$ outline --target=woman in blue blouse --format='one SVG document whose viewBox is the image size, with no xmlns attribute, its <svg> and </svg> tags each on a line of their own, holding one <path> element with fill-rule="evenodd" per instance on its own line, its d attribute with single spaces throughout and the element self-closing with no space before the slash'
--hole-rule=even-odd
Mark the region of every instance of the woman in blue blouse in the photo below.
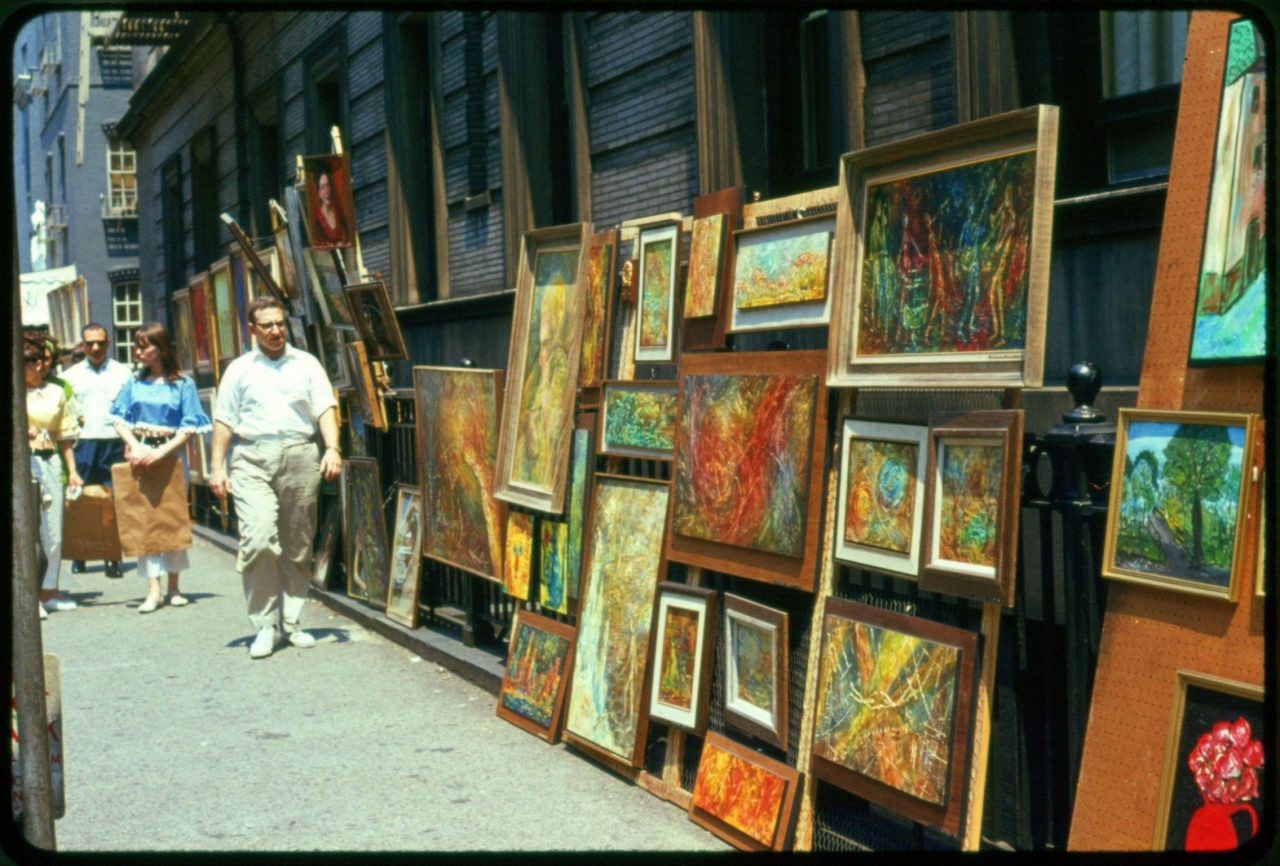
<svg viewBox="0 0 1280 866">
<path fill-rule="evenodd" d="M 181 456 L 184 444 L 191 435 L 211 430 L 212 422 L 203 412 L 192 379 L 180 373 L 172 340 L 161 324 L 150 321 L 140 327 L 135 338 L 135 356 L 141 366 L 137 374 L 126 382 L 110 411 L 113 424 L 128 447 L 127 457 L 134 473 L 139 474 L 152 464 L 176 452 Z M 190 567 L 185 548 L 139 556 L 137 570 L 149 583 L 148 595 L 138 609 L 140 613 L 149 613 L 164 603 L 160 579 L 167 573 L 170 606 L 183 606 L 189 601 L 178 592 L 179 573 Z"/>
</svg>

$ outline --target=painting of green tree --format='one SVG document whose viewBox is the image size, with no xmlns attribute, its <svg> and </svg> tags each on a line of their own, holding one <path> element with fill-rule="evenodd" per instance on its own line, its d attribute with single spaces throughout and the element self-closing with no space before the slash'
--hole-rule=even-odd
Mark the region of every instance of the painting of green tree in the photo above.
<svg viewBox="0 0 1280 866">
<path fill-rule="evenodd" d="M 1126 570 L 1192 581 L 1214 587 L 1229 587 L 1234 552 L 1244 458 L 1245 429 L 1241 426 L 1155 421 L 1132 421 L 1128 427 L 1115 548 L 1115 566 Z"/>
</svg>

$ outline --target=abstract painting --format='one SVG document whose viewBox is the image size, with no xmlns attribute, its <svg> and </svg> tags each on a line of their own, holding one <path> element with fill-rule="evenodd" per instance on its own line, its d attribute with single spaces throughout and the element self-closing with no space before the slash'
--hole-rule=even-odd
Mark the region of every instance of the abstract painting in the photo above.
<svg viewBox="0 0 1280 866">
<path fill-rule="evenodd" d="M 585 389 L 598 388 L 607 372 L 610 325 L 612 313 L 613 279 L 618 241 L 617 229 L 593 235 L 587 258 L 587 289 L 584 306 L 581 357 L 578 387 Z"/>
<path fill-rule="evenodd" d="M 385 603 L 390 563 L 380 475 L 377 461 L 370 458 L 348 457 L 343 466 L 342 500 L 343 528 L 349 596 L 378 604 Z"/>
<path fill-rule="evenodd" d="M 1164 765 L 1158 799 L 1153 849 L 1159 851 L 1227 851 L 1237 848 L 1256 835 L 1267 805 L 1264 795 L 1266 723 L 1262 687 L 1180 669 L 1177 677 Z"/>
<path fill-rule="evenodd" d="M 734 305 L 740 310 L 788 304 L 821 301 L 826 297 L 828 281 L 828 262 L 831 234 L 829 220 L 811 219 L 736 232 L 736 247 L 734 265 Z"/>
<path fill-rule="evenodd" d="M 954 827 L 958 827 L 958 807 L 963 800 L 959 788 L 967 748 L 964 733 L 971 687 L 977 634 L 875 607 L 832 597 L 824 609 L 812 751 L 816 776 L 913 819 L 947 829 L 954 811 Z"/>
<path fill-rule="evenodd" d="M 502 539 L 505 505 L 494 497 L 503 373 L 499 370 L 414 366 L 413 371 L 419 471 L 424 500 L 425 528 L 422 555 L 492 580 L 502 579 Z"/>
<path fill-rule="evenodd" d="M 179 370 L 188 374 L 194 373 L 195 367 L 194 338 L 192 330 L 192 324 L 190 288 L 172 292 L 172 317 L 173 343 Z"/>
<path fill-rule="evenodd" d="M 720 282 L 727 222 L 726 214 L 716 213 L 693 219 L 683 314 L 685 319 L 713 316 L 718 312 L 718 291 Z"/>
<path fill-rule="evenodd" d="M 360 338 L 365 344 L 370 360 L 382 361 L 408 359 L 408 354 L 395 311 L 385 284 L 379 280 L 365 283 L 344 286 L 343 290 Z"/>
<path fill-rule="evenodd" d="M 539 580 L 539 602 L 545 608 L 554 612 L 563 614 L 568 612 L 568 595 L 566 591 L 566 580 L 568 545 L 568 527 L 566 521 L 553 521 L 543 517 L 539 522 L 539 553 L 540 557 Z"/>
<path fill-rule="evenodd" d="M 508 515 L 505 539 L 505 553 L 502 576 L 507 595 L 522 600 L 528 600 L 531 579 L 534 538 L 533 534 L 534 518 L 531 514 L 512 510 Z"/>
<path fill-rule="evenodd" d="M 224 259 L 210 268 L 210 288 L 215 322 L 214 333 L 219 373 L 240 353 L 239 348 L 238 325 L 234 293 L 228 261 Z"/>
<path fill-rule="evenodd" d="M 641 698 L 645 689 L 646 659 L 658 580 L 663 570 L 662 546 L 669 494 L 668 483 L 606 475 L 596 475 L 578 626 L 577 646 L 566 730 L 572 741 L 631 766 L 638 766 L 645 741 L 647 715 Z"/>
<path fill-rule="evenodd" d="M 649 713 L 651 718 L 700 734 L 706 729 L 717 621 L 716 595 L 713 590 L 676 583 L 659 583 L 652 638 Z"/>
<path fill-rule="evenodd" d="M 997 521 L 1003 451 L 1000 445 L 956 442 L 942 444 L 940 451 L 940 499 L 938 505 L 938 557 L 948 561 L 993 568 L 996 562 Z"/>
<path fill-rule="evenodd" d="M 799 774 L 795 768 L 754 752 L 711 730 L 706 735 L 697 772 L 689 810 L 690 818 L 741 850 L 780 851 L 786 847 L 790 833 Z"/>
<path fill-rule="evenodd" d="M 726 592 L 724 599 L 723 717 L 726 724 L 765 741 L 786 751 L 788 747 L 788 614 Z"/>
<path fill-rule="evenodd" d="M 837 560 L 912 577 L 918 574 L 920 554 L 928 432 L 926 427 L 882 423 L 850 418 L 844 420 L 837 518 L 838 531 L 834 552 Z"/>
<path fill-rule="evenodd" d="M 398 484 L 393 537 L 391 547 L 391 562 L 386 600 L 386 615 L 410 629 L 416 628 L 421 562 L 423 503 L 421 488 L 412 485 Z"/>
<path fill-rule="evenodd" d="M 237 328 L 239 336 L 239 353 L 247 352 L 256 345 L 256 341 L 248 328 L 247 307 L 251 296 L 249 290 L 249 278 L 246 261 L 243 252 L 233 252 L 229 257 L 229 261 L 237 315 Z"/>
<path fill-rule="evenodd" d="M 213 346 L 209 331 L 209 298 L 207 278 L 206 274 L 200 274 L 190 282 L 191 329 L 193 336 L 194 368 L 196 372 L 211 372 L 214 366 Z"/>
<path fill-rule="evenodd" d="M 497 715 L 551 743 L 557 740 L 568 679 L 573 659 L 575 631 L 572 627 L 525 610 L 517 610 L 508 657 L 497 706 Z"/>
<path fill-rule="evenodd" d="M 1265 104 L 1266 98 L 1264 41 L 1252 22 L 1242 18 L 1231 24 L 1228 40 L 1193 329 L 1189 357 L 1190 364 L 1260 362 L 1266 350 L 1265 195 Z"/>
<path fill-rule="evenodd" d="M 622 456 L 655 459 L 670 459 L 675 445 L 675 436 L 678 388 L 676 382 L 627 382 L 612 381 L 605 383 L 602 403 L 603 433 L 600 443 L 600 454 L 610 456 Z"/>
<path fill-rule="evenodd" d="M 1102 572 L 1108 577 L 1130 580 L 1234 601 L 1245 563 L 1241 562 L 1252 473 L 1253 416 L 1241 414 L 1143 411 L 1122 409 L 1118 426 Z"/>
<path fill-rule="evenodd" d="M 680 225 L 675 224 L 641 230 L 638 242 L 638 255 L 639 265 L 635 362 L 669 362 L 673 359 L 675 286 L 679 263 Z"/>
</svg>

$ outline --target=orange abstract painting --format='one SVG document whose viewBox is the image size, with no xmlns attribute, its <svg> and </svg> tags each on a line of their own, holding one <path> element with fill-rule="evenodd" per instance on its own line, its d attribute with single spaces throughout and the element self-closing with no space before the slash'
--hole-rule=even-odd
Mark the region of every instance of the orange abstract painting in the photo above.
<svg viewBox="0 0 1280 866">
<path fill-rule="evenodd" d="M 709 737 L 704 746 L 692 797 L 693 805 L 768 847 L 772 845 L 782 810 L 786 789 L 786 780 L 769 772 L 766 768 L 748 762 L 729 752 L 718 748 Z"/>
</svg>

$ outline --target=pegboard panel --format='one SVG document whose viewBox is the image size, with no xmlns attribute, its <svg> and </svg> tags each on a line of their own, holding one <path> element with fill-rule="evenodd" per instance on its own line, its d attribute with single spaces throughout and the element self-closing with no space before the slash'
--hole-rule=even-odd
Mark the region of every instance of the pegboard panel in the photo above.
<svg viewBox="0 0 1280 866">
<path fill-rule="evenodd" d="M 1263 683 L 1263 604 L 1254 594 L 1253 568 L 1247 568 L 1235 603 L 1211 600 L 1128 582 L 1111 582 L 1068 846 L 1072 850 L 1151 850 L 1177 670 L 1188 669 L 1253 684 Z M 1186 365 L 1193 316 L 1217 122 L 1224 57 L 1232 14 L 1195 12 L 1191 17 L 1165 218 L 1138 403 L 1140 407 L 1259 412 L 1262 407 L 1262 365 L 1190 369 Z M 1252 538 L 1258 499 L 1241 521 L 1247 538 Z M 1251 543 L 1243 555 L 1247 563 L 1257 560 Z"/>
</svg>

